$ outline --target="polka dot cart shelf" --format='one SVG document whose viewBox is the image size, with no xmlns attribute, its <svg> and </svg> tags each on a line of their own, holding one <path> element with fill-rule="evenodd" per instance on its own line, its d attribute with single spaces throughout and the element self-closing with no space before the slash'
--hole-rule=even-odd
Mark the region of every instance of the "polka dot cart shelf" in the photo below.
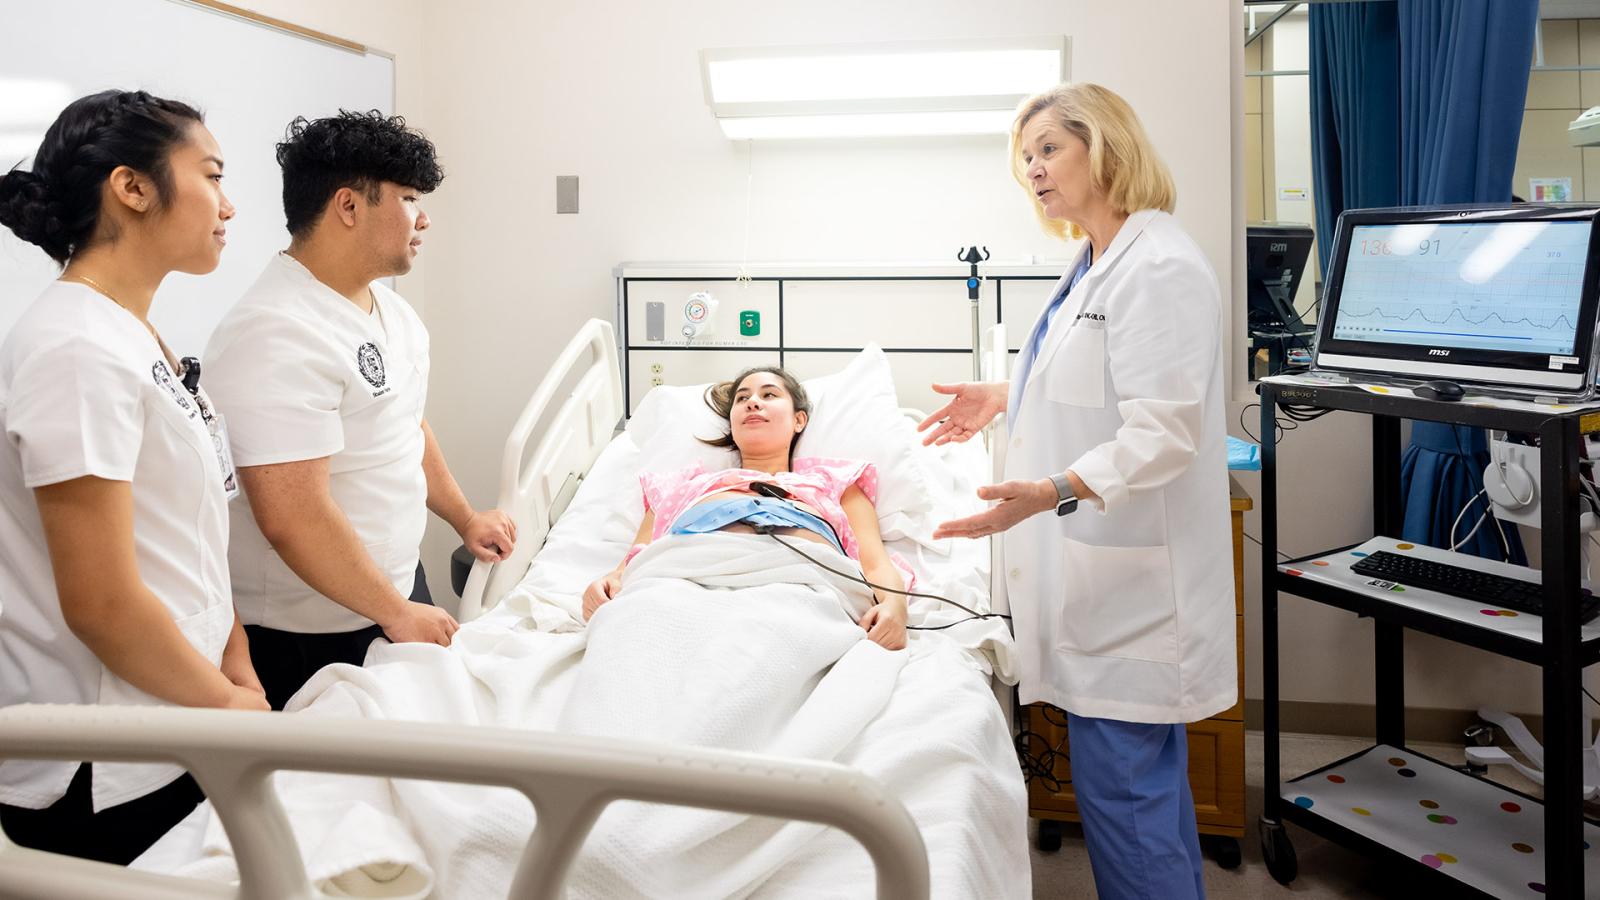
<svg viewBox="0 0 1600 900">
<path fill-rule="evenodd" d="M 1460 564 L 1463 557 L 1433 548 L 1376 536 L 1359 546 L 1313 558 L 1304 558 L 1280 565 L 1278 569 L 1288 575 L 1351 590 L 1395 604 L 1478 627 L 1500 632 L 1534 643 L 1542 643 L 1542 620 L 1539 616 L 1520 614 L 1516 611 L 1487 606 L 1483 603 L 1357 575 L 1349 569 L 1352 564 L 1373 552 L 1384 551 L 1417 556 L 1449 564 Z M 1526 580 L 1537 580 L 1539 576 L 1535 571 L 1494 561 L 1475 561 L 1471 564 L 1493 573 Z M 1582 640 L 1600 639 L 1600 617 L 1582 627 Z"/>
<path fill-rule="evenodd" d="M 1403 749 L 1379 745 L 1333 765 L 1283 784 L 1283 795 L 1286 801 L 1491 895 L 1505 898 L 1538 897 L 1544 895 L 1543 807 L 1537 800 L 1527 799 Z M 1585 872 L 1600 872 L 1600 826 L 1585 822 Z M 1589 878 L 1583 897 L 1600 900 L 1600 878 Z"/>
</svg>

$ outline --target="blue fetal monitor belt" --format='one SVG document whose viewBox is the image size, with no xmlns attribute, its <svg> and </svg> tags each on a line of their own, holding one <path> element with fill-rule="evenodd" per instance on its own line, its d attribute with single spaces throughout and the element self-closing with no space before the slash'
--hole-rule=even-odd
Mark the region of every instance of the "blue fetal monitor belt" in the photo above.
<svg viewBox="0 0 1600 900">
<path fill-rule="evenodd" d="M 675 535 L 706 533 L 716 531 L 731 523 L 742 522 L 752 525 L 801 528 L 817 533 L 843 555 L 844 551 L 832 529 L 825 521 L 782 500 L 753 497 L 724 498 L 695 506 L 681 514 L 668 532 Z"/>
</svg>

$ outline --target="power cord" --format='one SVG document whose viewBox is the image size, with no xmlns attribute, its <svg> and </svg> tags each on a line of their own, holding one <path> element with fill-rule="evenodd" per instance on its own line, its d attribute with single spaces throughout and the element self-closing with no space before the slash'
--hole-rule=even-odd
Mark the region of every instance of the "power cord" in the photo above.
<svg viewBox="0 0 1600 900">
<path fill-rule="evenodd" d="M 1275 442 L 1281 442 L 1287 432 L 1297 429 L 1300 423 L 1313 421 L 1334 410 L 1296 404 L 1287 404 L 1279 403 L 1278 408 L 1280 415 L 1274 415 L 1275 429 Z M 1246 420 L 1248 412 L 1261 406 L 1258 401 L 1244 405 L 1240 411 L 1239 422 L 1241 431 L 1254 442 L 1260 444 L 1261 440 L 1250 428 Z"/>
<path fill-rule="evenodd" d="M 1474 495 L 1464 504 L 1452 524 L 1449 537 L 1449 550 L 1455 552 L 1469 542 L 1492 512 L 1492 506 L 1481 514 L 1473 527 L 1461 541 L 1457 542 L 1455 538 L 1456 531 L 1462 519 L 1475 502 L 1486 494 L 1486 489 L 1482 489 Z"/>
<path fill-rule="evenodd" d="M 1495 532 L 1502 546 L 1502 561 L 1511 562 L 1511 557 L 1508 540 L 1505 535 L 1504 526 L 1493 514 L 1493 501 L 1488 502 L 1484 513 L 1477 521 L 1470 533 L 1458 545 L 1454 539 L 1456 526 L 1469 507 L 1481 496 L 1486 496 L 1486 487 L 1467 501 L 1452 526 L 1450 535 L 1451 551 L 1455 551 L 1470 541 L 1472 537 L 1479 529 L 1486 519 L 1493 519 Z M 1464 465 L 1471 458 L 1462 444 L 1458 426 L 1451 425 L 1451 434 Z M 1492 431 L 1489 436 L 1492 444 Z M 1493 457 L 1491 452 L 1490 457 L 1492 463 Z"/>
<path fill-rule="evenodd" d="M 1258 539 L 1247 532 L 1241 532 L 1243 536 L 1264 550 L 1264 544 Z M 1292 560 L 1294 557 L 1278 549 L 1277 554 L 1286 561 Z"/>
<path fill-rule="evenodd" d="M 1246 422 L 1246 414 L 1252 409 L 1259 409 L 1261 404 L 1257 402 L 1248 404 L 1241 408 L 1239 420 L 1240 427 L 1244 434 L 1257 444 L 1262 443 L 1261 439 L 1252 431 Z M 1275 428 L 1275 443 L 1281 442 L 1288 431 L 1295 430 L 1299 426 L 1292 420 L 1287 420 L 1282 417 L 1274 416 Z"/>
<path fill-rule="evenodd" d="M 1029 729 L 1023 726 L 1014 739 L 1014 745 L 1026 785 L 1037 777 L 1048 792 L 1059 794 L 1064 786 L 1071 783 L 1071 779 L 1058 777 L 1054 772 L 1058 762 L 1068 762 L 1068 752 L 1066 746 L 1068 737 L 1065 733 L 1052 745 L 1044 734 Z M 1064 712 L 1052 705 L 1040 703 L 1036 706 L 1047 723 L 1065 730 L 1068 726 Z M 1034 742 L 1040 745 L 1038 750 L 1033 749 Z"/>
<path fill-rule="evenodd" d="M 1316 420 L 1333 411 L 1332 409 L 1305 405 L 1280 403 L 1279 410 L 1287 417 L 1297 422 L 1307 422 Z"/>
<path fill-rule="evenodd" d="M 956 601 L 937 595 L 905 591 L 874 584 L 867 580 L 833 568 L 821 562 L 788 542 L 782 540 L 771 530 L 771 526 L 758 525 L 754 527 L 758 533 L 765 534 L 777 542 L 821 569 L 876 590 L 902 595 L 911 598 L 929 599 L 952 605 L 970 614 L 968 617 L 942 626 L 906 626 L 907 630 L 938 631 L 971 621 L 994 618 L 1011 619 L 1011 615 L 994 613 L 980 613 Z"/>
</svg>

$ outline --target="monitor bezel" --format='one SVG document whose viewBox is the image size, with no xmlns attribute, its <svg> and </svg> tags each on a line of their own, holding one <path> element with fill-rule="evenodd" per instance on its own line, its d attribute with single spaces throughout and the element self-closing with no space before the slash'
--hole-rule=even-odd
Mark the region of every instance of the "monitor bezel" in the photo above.
<svg viewBox="0 0 1600 900">
<path fill-rule="evenodd" d="M 1343 372 L 1366 372 L 1420 379 L 1437 378 L 1524 388 L 1577 392 L 1590 386 L 1595 337 L 1596 310 L 1600 294 L 1600 228 L 1595 227 L 1600 204 L 1499 204 L 1352 210 L 1341 213 L 1324 283 L 1314 367 Z M 1494 223 L 1517 221 L 1587 221 L 1591 227 L 1572 353 L 1560 355 L 1421 344 L 1406 344 L 1333 338 L 1346 265 L 1356 227 L 1374 225 Z M 1562 355 L 1575 361 L 1558 363 Z M 1449 351 L 1443 358 L 1435 350 Z"/>
</svg>

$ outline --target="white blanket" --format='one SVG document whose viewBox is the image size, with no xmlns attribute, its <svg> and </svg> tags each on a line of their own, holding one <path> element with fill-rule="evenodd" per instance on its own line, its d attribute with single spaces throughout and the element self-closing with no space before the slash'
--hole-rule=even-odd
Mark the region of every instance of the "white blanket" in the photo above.
<svg viewBox="0 0 1600 900">
<path fill-rule="evenodd" d="M 499 611 L 461 629 L 452 648 L 375 643 L 364 669 L 338 665 L 322 671 L 290 704 L 299 714 L 423 720 L 647 739 L 844 763 L 881 779 L 906 804 L 927 842 L 935 896 L 1002 898 L 1029 895 L 1025 792 L 1000 710 L 986 681 L 982 659 L 941 632 L 917 634 L 906 652 L 890 652 L 868 641 L 855 620 L 871 601 L 864 589 L 827 575 L 765 536 L 714 534 L 655 542 L 629 566 L 622 593 L 597 613 L 586 630 L 569 630 L 573 596 L 538 596 L 536 587 L 513 594 Z M 507 789 L 285 772 L 277 784 L 313 879 L 322 889 L 343 896 L 472 898 L 503 896 L 535 818 L 525 797 Z M 871 860 L 851 837 L 819 825 L 620 801 L 603 813 L 571 874 L 572 897 L 872 896 Z M 202 858 L 181 871 L 213 878 L 236 878 L 224 833 L 212 822 Z M 805 543 L 803 549 L 839 569 L 849 562 L 821 544 Z"/>
</svg>

